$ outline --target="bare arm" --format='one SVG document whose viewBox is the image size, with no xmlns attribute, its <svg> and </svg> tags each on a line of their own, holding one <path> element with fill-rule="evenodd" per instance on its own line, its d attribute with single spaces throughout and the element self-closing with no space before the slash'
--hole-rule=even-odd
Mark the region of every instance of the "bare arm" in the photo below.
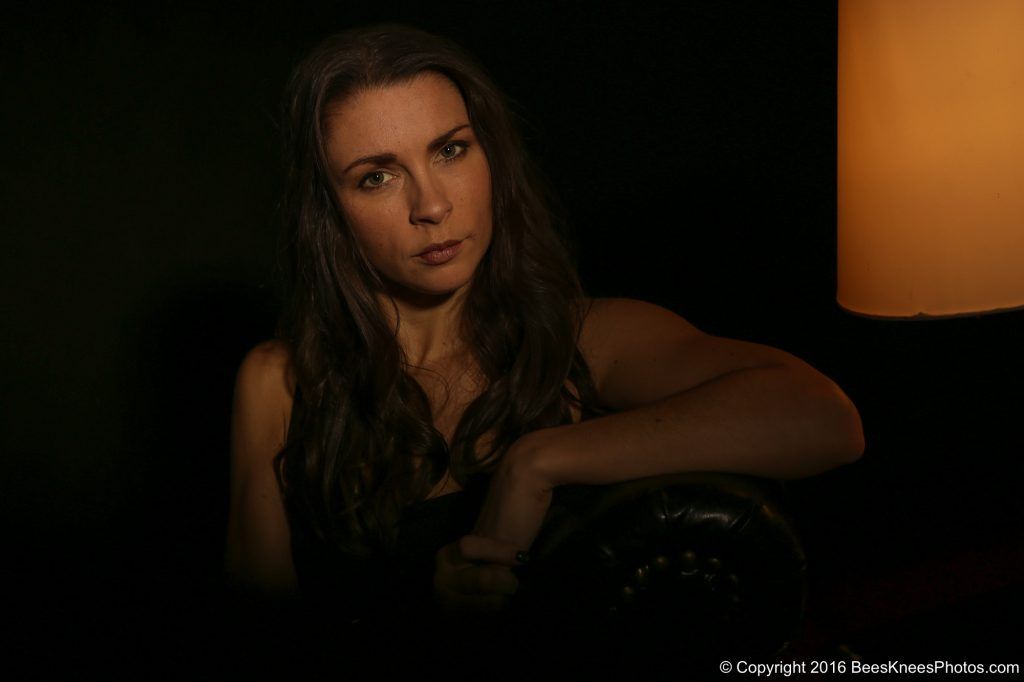
<svg viewBox="0 0 1024 682">
<path fill-rule="evenodd" d="M 856 460 L 864 450 L 862 426 L 855 406 L 835 383 L 798 358 L 772 347 L 704 334 L 677 315 L 652 304 L 624 299 L 598 300 L 586 324 L 580 346 L 592 368 L 599 399 L 619 413 L 532 434 L 538 464 L 554 484 L 576 483 L 603 484 L 649 476 L 686 471 L 724 471 L 790 479 L 810 475 Z"/>
<path fill-rule="evenodd" d="M 579 423 L 539 430 L 525 435 L 510 449 L 494 477 L 474 533 L 529 547 L 540 528 L 554 486 L 569 484 L 607 484 L 650 476 L 691 471 L 737 472 L 777 478 L 794 478 L 814 474 L 857 459 L 865 449 L 859 412 L 839 387 L 806 363 L 785 352 L 762 345 L 707 335 L 670 311 L 648 303 L 624 299 L 597 300 L 586 320 L 579 344 L 592 372 L 600 401 L 619 412 Z"/>
<path fill-rule="evenodd" d="M 273 468 L 273 460 L 285 442 L 294 391 L 291 385 L 289 357 L 286 349 L 278 342 L 266 342 L 253 349 L 242 362 L 236 381 L 231 426 L 230 506 L 224 565 L 227 578 L 232 587 L 269 596 L 288 596 L 296 593 L 296 578 L 291 558 L 290 537 L 283 504 Z"/>
</svg>

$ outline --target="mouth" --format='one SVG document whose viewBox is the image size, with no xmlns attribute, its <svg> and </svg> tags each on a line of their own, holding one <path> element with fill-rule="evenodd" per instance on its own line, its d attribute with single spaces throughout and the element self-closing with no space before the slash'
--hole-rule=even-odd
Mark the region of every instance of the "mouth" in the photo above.
<svg viewBox="0 0 1024 682">
<path fill-rule="evenodd" d="M 416 255 L 421 256 L 437 251 L 440 251 L 460 244 L 462 240 L 449 240 L 445 242 L 432 244 Z"/>
</svg>

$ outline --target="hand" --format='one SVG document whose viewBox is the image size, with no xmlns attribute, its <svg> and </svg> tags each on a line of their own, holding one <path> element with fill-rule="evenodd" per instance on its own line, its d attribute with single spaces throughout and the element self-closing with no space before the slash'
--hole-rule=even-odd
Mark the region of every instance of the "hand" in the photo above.
<svg viewBox="0 0 1024 682">
<path fill-rule="evenodd" d="M 518 580 L 510 568 L 521 564 L 516 558 L 519 547 L 493 539 L 474 535 L 466 535 L 455 542 L 442 547 L 435 556 L 434 592 L 435 600 L 445 611 L 480 613 L 495 613 L 505 608 L 509 595 L 514 594 L 518 587 Z"/>
<path fill-rule="evenodd" d="M 553 485 L 545 479 L 538 464 L 541 450 L 540 444 L 546 442 L 546 430 L 529 433 L 520 439 L 507 451 L 492 477 L 472 534 L 505 542 L 525 550 L 529 549 L 539 532 L 551 503 L 553 495 Z"/>
</svg>

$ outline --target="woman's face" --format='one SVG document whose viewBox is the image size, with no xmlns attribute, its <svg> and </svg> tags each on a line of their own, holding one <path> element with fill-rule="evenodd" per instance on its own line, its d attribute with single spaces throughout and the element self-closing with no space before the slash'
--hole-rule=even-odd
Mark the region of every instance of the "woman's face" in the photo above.
<svg viewBox="0 0 1024 682">
<path fill-rule="evenodd" d="M 415 294 L 434 296 L 451 294 L 467 286 L 490 243 L 492 230 L 491 181 L 487 158 L 472 130 L 462 96 L 450 79 L 428 72 L 404 83 L 360 91 L 328 110 L 326 123 L 327 153 L 343 215 L 368 259 L 396 295 Z M 442 244 L 443 250 L 427 251 Z"/>
</svg>

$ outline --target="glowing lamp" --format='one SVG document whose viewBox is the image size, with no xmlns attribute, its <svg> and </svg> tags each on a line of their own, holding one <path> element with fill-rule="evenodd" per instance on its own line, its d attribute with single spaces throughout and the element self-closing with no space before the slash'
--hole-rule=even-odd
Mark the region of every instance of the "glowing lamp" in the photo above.
<svg viewBox="0 0 1024 682">
<path fill-rule="evenodd" d="M 838 304 L 849 312 L 876 317 L 943 317 L 1024 308 L 1024 0 L 840 0 L 838 67 Z"/>
</svg>

